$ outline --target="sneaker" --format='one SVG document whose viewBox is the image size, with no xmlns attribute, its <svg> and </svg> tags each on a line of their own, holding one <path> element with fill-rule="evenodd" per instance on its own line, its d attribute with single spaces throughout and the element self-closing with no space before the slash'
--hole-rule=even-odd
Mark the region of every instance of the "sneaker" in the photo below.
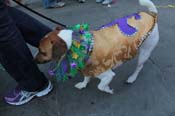
<svg viewBox="0 0 175 116">
<path fill-rule="evenodd" d="M 29 102 L 30 101 L 35 97 L 41 97 L 47 95 L 53 88 L 53 86 L 49 80 L 48 86 L 44 89 L 44 90 L 36 92 L 29 92 L 22 90 L 18 87 L 17 87 L 12 91 L 9 92 L 4 98 L 7 103 L 11 105 L 22 105 Z"/>
<path fill-rule="evenodd" d="M 112 3 L 112 0 L 105 0 L 101 3 L 104 5 L 107 5 Z"/>
<path fill-rule="evenodd" d="M 54 8 L 61 8 L 65 6 L 67 4 L 64 2 L 59 2 L 57 3 L 56 3 L 50 6 L 44 8 L 47 8 L 45 9 Z"/>
<path fill-rule="evenodd" d="M 56 7 L 59 8 L 64 7 L 66 3 L 64 2 L 58 2 Z"/>
<path fill-rule="evenodd" d="M 104 0 L 96 0 L 96 3 L 100 3 Z"/>
</svg>

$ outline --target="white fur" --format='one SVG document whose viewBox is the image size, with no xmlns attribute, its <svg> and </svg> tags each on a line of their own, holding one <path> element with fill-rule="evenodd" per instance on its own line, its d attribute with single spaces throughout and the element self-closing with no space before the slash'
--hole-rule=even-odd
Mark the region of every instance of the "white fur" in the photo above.
<svg viewBox="0 0 175 116">
<path fill-rule="evenodd" d="M 113 94 L 113 90 L 111 88 L 110 90 L 109 84 L 112 80 L 115 75 L 115 73 L 110 69 L 106 71 L 97 76 L 97 78 L 99 78 L 101 80 L 99 84 L 98 85 L 98 89 L 101 91 L 108 93 Z M 89 82 L 90 81 L 90 77 L 86 77 L 85 75 L 84 80 L 85 81 L 77 83 L 75 86 L 76 88 L 81 89 L 85 88 Z"/>
<path fill-rule="evenodd" d="M 72 44 L 72 32 L 74 31 L 70 30 L 61 30 L 58 34 L 59 37 L 64 40 L 67 46 L 67 49 L 71 49 L 70 48 Z"/>
<path fill-rule="evenodd" d="M 156 24 L 151 34 L 150 35 L 144 42 L 141 46 L 139 51 L 138 62 L 135 72 L 129 77 L 127 81 L 128 83 L 132 83 L 136 80 L 139 73 L 143 67 L 144 63 L 147 61 L 151 54 L 151 53 L 156 46 L 159 40 L 159 36 L 158 25 Z"/>
<path fill-rule="evenodd" d="M 97 76 L 97 78 L 99 78 L 101 80 L 99 84 L 98 85 L 98 89 L 104 92 L 111 94 L 113 94 L 113 89 L 110 89 L 109 85 L 115 75 L 115 73 L 110 69 L 106 71 Z"/>
<path fill-rule="evenodd" d="M 75 86 L 76 88 L 81 89 L 86 88 L 86 87 L 90 80 L 90 77 L 86 77 L 85 75 L 84 80 L 85 81 L 77 83 Z"/>
<path fill-rule="evenodd" d="M 149 11 L 153 12 L 158 13 L 157 9 L 153 2 L 150 0 L 139 0 L 140 5 L 145 6 L 147 7 Z"/>
</svg>

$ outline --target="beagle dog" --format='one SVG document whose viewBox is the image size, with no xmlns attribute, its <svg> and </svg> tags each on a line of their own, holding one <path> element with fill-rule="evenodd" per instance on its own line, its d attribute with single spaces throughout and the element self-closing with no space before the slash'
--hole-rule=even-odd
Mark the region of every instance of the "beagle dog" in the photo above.
<svg viewBox="0 0 175 116">
<path fill-rule="evenodd" d="M 138 63 L 136 68 L 133 74 L 128 78 L 127 83 L 133 83 L 136 79 L 144 64 L 148 59 L 150 57 L 151 53 L 156 46 L 159 40 L 159 36 L 157 20 L 157 14 L 158 12 L 155 6 L 151 0 L 139 0 L 140 5 L 148 7 L 148 12 L 140 12 L 121 18 L 102 26 L 98 29 L 93 31 L 88 31 L 93 36 L 90 38 L 93 42 L 90 44 L 91 48 L 88 53 L 90 58 L 85 62 L 85 67 L 80 70 L 84 76 L 84 80 L 76 84 L 75 87 L 79 89 L 85 88 L 89 82 L 91 77 L 95 77 L 101 80 L 98 85 L 98 89 L 105 92 L 112 94 L 113 90 L 109 86 L 109 84 L 112 80 L 115 74 L 112 70 L 120 65 L 126 61 L 132 59 L 138 54 Z M 44 63 L 53 60 L 57 60 L 61 62 L 63 56 L 65 56 L 71 48 L 75 40 L 74 39 L 76 35 L 73 30 L 65 29 L 58 29 L 49 33 L 41 40 L 39 48 L 39 53 L 36 55 L 35 60 L 40 63 Z"/>
</svg>

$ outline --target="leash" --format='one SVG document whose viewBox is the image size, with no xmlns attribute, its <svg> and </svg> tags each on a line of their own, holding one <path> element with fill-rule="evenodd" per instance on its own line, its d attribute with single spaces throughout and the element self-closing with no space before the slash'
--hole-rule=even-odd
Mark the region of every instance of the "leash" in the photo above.
<svg viewBox="0 0 175 116">
<path fill-rule="evenodd" d="M 59 22 L 56 21 L 38 12 L 30 8 L 19 2 L 15 0 L 11 0 L 13 1 L 24 8 L 39 16 L 53 23 L 61 26 L 67 28 L 68 26 Z"/>
</svg>

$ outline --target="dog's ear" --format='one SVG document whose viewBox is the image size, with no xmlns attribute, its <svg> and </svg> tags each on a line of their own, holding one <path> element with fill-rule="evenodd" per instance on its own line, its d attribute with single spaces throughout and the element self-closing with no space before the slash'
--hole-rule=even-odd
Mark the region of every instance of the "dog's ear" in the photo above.
<svg viewBox="0 0 175 116">
<path fill-rule="evenodd" d="M 66 43 L 61 39 L 57 39 L 56 41 L 52 41 L 53 46 L 52 49 L 52 59 L 57 60 L 59 60 L 61 57 L 62 56 L 66 53 L 67 49 Z"/>
</svg>

